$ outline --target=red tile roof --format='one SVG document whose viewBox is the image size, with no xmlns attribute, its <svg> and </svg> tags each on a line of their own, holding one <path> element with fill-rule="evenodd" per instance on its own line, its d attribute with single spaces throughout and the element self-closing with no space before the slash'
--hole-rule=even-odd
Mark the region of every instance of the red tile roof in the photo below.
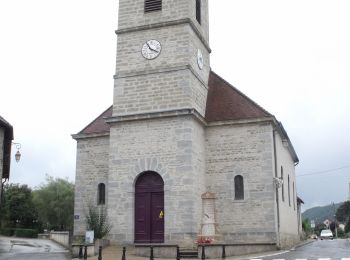
<svg viewBox="0 0 350 260">
<path fill-rule="evenodd" d="M 211 71 L 209 78 L 209 85 L 207 101 L 205 118 L 207 122 L 220 121 L 230 120 L 249 119 L 267 117 L 273 116 L 253 101 L 215 73 Z"/>
<path fill-rule="evenodd" d="M 109 126 L 105 121 L 105 118 L 110 117 L 112 116 L 112 112 L 113 106 L 111 106 L 106 110 L 93 121 L 87 126 L 82 130 L 78 133 L 81 134 L 93 134 L 109 132 L 110 127 Z"/>
<path fill-rule="evenodd" d="M 207 122 L 222 121 L 229 120 L 250 119 L 268 117 L 273 116 L 265 110 L 234 87 L 215 73 L 211 71 L 209 78 L 209 84 L 205 118 Z M 112 105 L 79 133 L 80 134 L 92 134 L 108 132 L 109 130 L 109 125 L 105 122 L 104 118 L 112 116 Z"/>
</svg>

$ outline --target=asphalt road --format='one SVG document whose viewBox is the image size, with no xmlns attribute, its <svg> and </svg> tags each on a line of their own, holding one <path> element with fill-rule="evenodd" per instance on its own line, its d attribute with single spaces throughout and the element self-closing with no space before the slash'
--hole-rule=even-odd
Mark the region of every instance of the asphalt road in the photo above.
<svg viewBox="0 0 350 260">
<path fill-rule="evenodd" d="M 256 259 L 271 260 L 283 260 L 281 259 L 290 260 L 350 260 L 350 246 L 349 241 L 341 239 L 336 239 L 332 240 L 319 240 L 293 250 L 285 251 L 280 253 L 276 253 L 268 256 L 264 256 L 252 258 L 250 259 L 258 260 Z"/>
<path fill-rule="evenodd" d="M 48 260 L 66 260 L 70 259 L 69 255 L 67 250 L 59 245 L 49 240 L 20 238 L 4 237 L 0 236 L 0 260 L 5 260 L 9 259 L 14 260 L 39 260 L 43 259 Z"/>
</svg>

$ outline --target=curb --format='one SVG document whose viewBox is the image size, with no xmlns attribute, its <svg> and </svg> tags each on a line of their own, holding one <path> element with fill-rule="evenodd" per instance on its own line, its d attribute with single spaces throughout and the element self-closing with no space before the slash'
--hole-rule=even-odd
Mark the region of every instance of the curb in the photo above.
<svg viewBox="0 0 350 260">
<path fill-rule="evenodd" d="M 301 247 L 305 246 L 314 242 L 318 240 L 308 240 L 306 241 L 301 243 L 297 245 L 290 249 L 290 250 L 294 250 Z"/>
</svg>

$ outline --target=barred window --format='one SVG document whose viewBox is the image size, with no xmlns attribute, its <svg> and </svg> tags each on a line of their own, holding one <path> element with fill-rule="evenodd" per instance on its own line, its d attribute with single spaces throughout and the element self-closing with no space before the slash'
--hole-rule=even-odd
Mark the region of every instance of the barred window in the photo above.
<svg viewBox="0 0 350 260">
<path fill-rule="evenodd" d="M 196 0 L 196 20 L 197 20 L 200 25 L 201 23 L 201 0 Z"/>
<path fill-rule="evenodd" d="M 146 13 L 155 11 L 159 11 L 162 10 L 162 0 L 145 0 L 144 5 L 144 12 Z"/>
<path fill-rule="evenodd" d="M 99 185 L 98 183 L 98 193 L 97 204 L 100 205 L 104 205 L 105 203 L 105 185 L 104 183 L 100 183 Z"/>
<path fill-rule="evenodd" d="M 235 200 L 244 200 L 244 188 L 243 177 L 240 175 L 236 175 L 234 179 L 235 195 Z"/>
</svg>

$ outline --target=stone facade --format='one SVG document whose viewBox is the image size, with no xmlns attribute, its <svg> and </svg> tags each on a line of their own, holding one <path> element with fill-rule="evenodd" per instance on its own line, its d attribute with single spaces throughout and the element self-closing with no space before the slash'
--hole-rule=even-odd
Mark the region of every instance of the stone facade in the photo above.
<svg viewBox="0 0 350 260">
<path fill-rule="evenodd" d="M 211 71 L 208 25 L 208 0 L 201 1 L 201 25 L 196 20 L 196 1 L 184 0 L 164 0 L 161 12 L 144 13 L 144 0 L 121 0 L 119 6 L 119 20 L 117 58 L 113 106 L 106 111 L 74 137 L 77 141 L 77 160 L 74 235 L 82 235 L 85 229 L 85 212 L 88 204 L 98 205 L 98 184 L 103 183 L 106 188 L 105 204 L 113 227 L 109 236 L 113 244 L 133 244 L 139 231 L 136 218 L 136 181 L 147 172 L 156 173 L 164 181 L 164 206 L 159 217 L 164 223 L 164 243 L 193 248 L 198 240 L 208 235 L 216 243 L 244 245 L 244 251 L 257 251 L 273 247 L 288 247 L 298 240 L 298 229 L 294 165 L 298 160 L 291 143 L 281 124 L 270 114 L 228 83 Z M 157 39 L 162 45 L 160 56 L 153 60 L 146 60 L 141 53 L 142 46 L 148 39 Z M 276 182 L 281 176 L 282 167 L 284 171 L 284 200 L 282 200 L 282 188 L 276 188 Z M 204 66 L 201 70 L 197 63 L 198 48 L 203 52 Z M 286 184 L 289 177 L 289 194 Z M 236 177 L 243 182 L 238 185 Z M 246 243 L 256 243 L 250 247 Z"/>
</svg>

